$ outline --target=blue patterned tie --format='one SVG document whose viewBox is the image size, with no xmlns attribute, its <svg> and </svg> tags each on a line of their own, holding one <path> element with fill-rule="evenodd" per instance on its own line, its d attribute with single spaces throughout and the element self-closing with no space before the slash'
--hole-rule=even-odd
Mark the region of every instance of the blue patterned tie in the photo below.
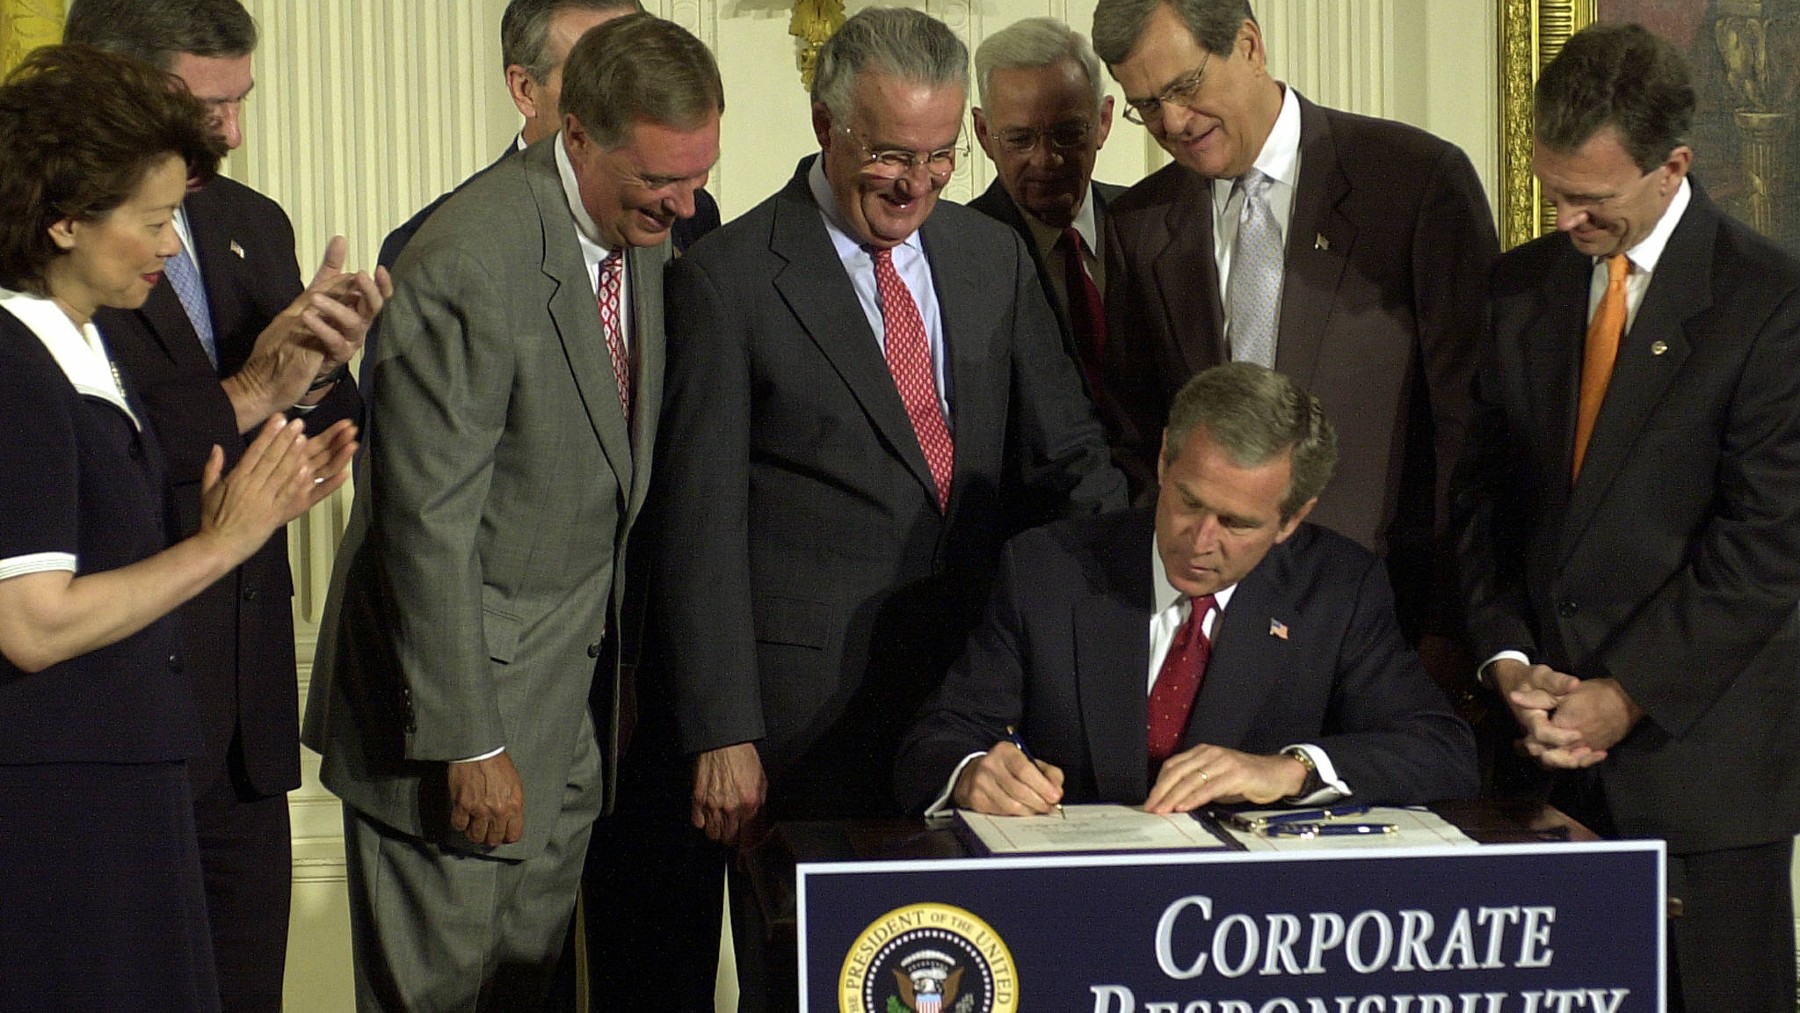
<svg viewBox="0 0 1800 1013">
<path fill-rule="evenodd" d="M 213 366 L 218 367 L 218 355 L 206 292 L 195 263 L 184 244 L 177 254 L 164 260 L 164 271 Z"/>
<path fill-rule="evenodd" d="M 1274 367 L 1283 265 L 1281 234 L 1266 197 L 1272 178 L 1253 168 L 1238 180 L 1236 188 L 1244 195 L 1228 283 L 1228 306 L 1230 314 L 1230 359 Z"/>
</svg>

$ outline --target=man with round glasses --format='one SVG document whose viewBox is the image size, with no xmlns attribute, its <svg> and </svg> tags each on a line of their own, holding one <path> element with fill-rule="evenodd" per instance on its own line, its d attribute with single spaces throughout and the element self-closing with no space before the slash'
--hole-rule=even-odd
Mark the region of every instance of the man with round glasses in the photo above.
<svg viewBox="0 0 1800 1013">
<path fill-rule="evenodd" d="M 1036 261 L 1040 283 L 1059 321 L 1066 351 L 1079 367 L 1104 418 L 1111 414 L 1101 379 L 1106 336 L 1102 296 L 1106 285 L 1100 243 L 1106 203 L 1125 188 L 1091 181 L 1096 158 L 1110 131 L 1114 100 L 1106 95 L 1102 67 L 1086 38 L 1052 17 L 1023 19 L 986 38 L 975 52 L 975 70 L 981 105 L 973 109 L 975 134 L 999 176 L 970 206 L 1010 226 L 1020 235 Z"/>
<path fill-rule="evenodd" d="M 803 160 L 783 190 L 712 234 L 673 265 L 667 290 L 669 355 L 653 504 L 660 536 L 650 545 L 653 616 L 674 697 L 682 749 L 694 757 L 693 824 L 726 846 L 755 842 L 758 820 L 899 814 L 890 782 L 898 738 L 923 698 L 939 683 L 980 612 L 1001 543 L 1024 517 L 1087 513 L 1124 504 L 1124 489 L 1021 241 L 995 220 L 938 198 L 956 167 L 967 82 L 968 52 L 944 24 L 913 9 L 868 8 L 849 20 L 819 53 L 811 114 L 820 152 Z M 757 930 L 736 933 L 744 1010 L 761 1008 Z M 757 913 L 749 893 L 734 896 L 734 918 Z"/>
<path fill-rule="evenodd" d="M 1452 553 L 1446 534 L 1446 485 L 1464 433 L 1478 337 L 1483 331 L 1485 281 L 1499 249 L 1490 208 L 1469 159 L 1453 145 L 1409 126 L 1319 107 L 1270 75 L 1264 38 L 1247 0 L 1100 0 L 1094 17 L 1093 44 L 1126 95 L 1125 118 L 1144 125 L 1175 161 L 1108 205 L 1108 386 L 1137 424 L 1125 426 L 1124 458 L 1133 464 L 1138 488 L 1152 485 L 1157 423 L 1189 376 L 1221 361 L 1254 361 L 1289 375 L 1315 393 L 1340 430 L 1341 463 L 1312 518 L 1387 556 L 1403 629 L 1441 679 L 1448 676 L 1449 641 L 1428 636 L 1455 631 Z"/>
</svg>

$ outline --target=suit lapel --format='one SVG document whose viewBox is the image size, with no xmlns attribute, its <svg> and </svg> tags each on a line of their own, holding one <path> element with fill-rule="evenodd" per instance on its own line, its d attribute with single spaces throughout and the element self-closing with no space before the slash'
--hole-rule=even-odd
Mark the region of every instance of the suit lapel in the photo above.
<svg viewBox="0 0 1800 1013">
<path fill-rule="evenodd" d="M 529 149 L 523 156 L 530 162 L 526 175 L 545 233 L 542 271 L 554 284 L 547 307 L 592 427 L 621 489 L 634 489 L 631 447 L 608 351 L 603 337 L 593 286 L 573 231 L 575 227 L 554 159 L 555 141 Z"/>
<path fill-rule="evenodd" d="M 1104 567 L 1105 585 L 1077 606 L 1074 631 L 1076 692 L 1098 799 L 1143 799 L 1148 792 L 1147 691 L 1149 656 L 1148 621 L 1154 602 L 1148 557 L 1153 539 L 1152 515 L 1143 511 L 1141 520 L 1117 527 L 1122 536 L 1100 550 L 1100 565 Z"/>
<path fill-rule="evenodd" d="M 1271 634 L 1273 620 L 1291 627 L 1304 625 L 1297 607 L 1280 592 L 1276 571 L 1282 567 L 1275 555 L 1286 550 L 1279 546 L 1240 582 L 1215 626 L 1212 651 L 1181 747 L 1184 751 L 1201 742 L 1237 747 L 1246 737 L 1276 683 L 1297 671 L 1298 660 L 1292 640 Z"/>
<path fill-rule="evenodd" d="M 936 487 L 882 352 L 822 220 L 806 181 L 811 158 L 804 160 L 777 201 L 770 243 L 771 251 L 786 262 L 774 279 L 775 286 L 797 321 L 851 391 L 881 437 L 912 472 L 935 503 Z M 950 315 L 946 289 L 940 287 L 938 294 L 947 319 Z M 966 280 L 971 285 L 986 272 L 978 268 Z M 933 265 L 940 286 L 946 273 Z"/>
<path fill-rule="evenodd" d="M 1324 112 L 1297 94 L 1301 112 L 1300 167 L 1286 244 L 1276 368 L 1309 386 L 1313 384 L 1327 321 L 1357 233 L 1355 224 L 1341 214 L 1338 207 L 1350 190 L 1348 179 L 1339 163 L 1329 122 Z"/>
<path fill-rule="evenodd" d="M 1621 339 L 1614 370 L 1590 441 L 1580 477 L 1572 490 L 1563 546 L 1566 553 L 1591 521 L 1608 488 L 1631 453 L 1632 446 L 1692 351 L 1683 323 L 1712 304 L 1710 286 L 1703 282 L 1712 276 L 1712 237 L 1716 228 L 1711 208 L 1695 183 L 1691 203 L 1664 250 L 1631 327 Z"/>
<path fill-rule="evenodd" d="M 1163 317 L 1169 322 L 1177 351 L 1190 375 L 1226 360 L 1223 338 L 1223 303 L 1213 245 L 1211 181 L 1190 172 L 1181 196 L 1170 208 L 1165 220 L 1168 242 L 1151 266 L 1161 300 Z"/>
<path fill-rule="evenodd" d="M 144 305 L 135 311 L 145 327 L 163 349 L 170 362 L 185 369 L 215 371 L 188 316 L 171 284 L 164 277 L 151 291 Z M 194 244 L 198 248 L 206 238 L 201 223 L 210 217 L 203 195 L 204 190 L 189 195 L 185 202 L 186 222 Z M 192 252 L 201 265 L 202 279 L 207 288 L 209 305 L 212 299 L 213 279 L 197 249 Z M 214 312 L 214 329 L 218 333 L 217 316 Z"/>
<path fill-rule="evenodd" d="M 655 247 L 631 249 L 627 255 L 633 327 L 632 353 L 635 369 L 632 404 L 634 418 L 630 434 L 633 442 L 633 462 L 649 460 L 655 444 L 662 397 L 664 338 L 663 267 L 674 254 L 670 240 Z M 647 493 L 651 468 L 635 468 L 627 505 L 628 522 L 634 518 Z"/>
<path fill-rule="evenodd" d="M 954 229 L 927 219 L 920 232 L 929 263 L 937 298 L 944 338 L 951 411 L 951 433 L 964 441 L 965 450 L 993 434 L 958 431 L 959 403 L 966 403 L 978 392 L 995 388 L 982 373 L 991 359 L 989 343 L 999 328 L 1001 314 L 1011 308 L 1011 299 L 998 298 L 984 286 L 991 277 L 992 262 L 980 249 L 961 239 Z M 967 452 L 955 455 L 950 508 L 954 510 L 972 462 L 980 460 L 982 455 Z M 927 491 L 936 494 L 927 469 L 924 475 Z M 895 389 L 890 376 L 888 388 Z"/>
</svg>

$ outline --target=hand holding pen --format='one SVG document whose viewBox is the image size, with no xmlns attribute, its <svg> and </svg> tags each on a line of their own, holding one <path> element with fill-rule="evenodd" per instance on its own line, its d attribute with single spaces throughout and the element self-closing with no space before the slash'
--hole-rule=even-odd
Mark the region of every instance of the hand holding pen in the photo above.
<svg viewBox="0 0 1800 1013">
<path fill-rule="evenodd" d="M 1039 766 L 1038 762 L 1014 727 L 1008 724 L 1006 730 L 1010 743 L 1017 748 L 1024 758 L 1035 766 Z M 1060 801 L 1053 804 L 1060 817 L 1066 820 L 1066 813 Z"/>
<path fill-rule="evenodd" d="M 964 763 L 953 787 L 951 801 L 960 808 L 993 815 L 1046 815 L 1052 807 L 1060 809 L 1064 774 L 1058 767 L 1034 759 L 1016 732 L 1008 728 L 1005 738 L 999 739 L 992 748 Z"/>
</svg>

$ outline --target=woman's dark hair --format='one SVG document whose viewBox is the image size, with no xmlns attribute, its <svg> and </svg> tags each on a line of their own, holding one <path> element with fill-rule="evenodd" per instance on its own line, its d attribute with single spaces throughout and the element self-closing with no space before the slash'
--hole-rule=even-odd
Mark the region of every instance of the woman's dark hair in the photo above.
<svg viewBox="0 0 1800 1013">
<path fill-rule="evenodd" d="M 62 253 L 50 239 L 49 227 L 61 219 L 97 220 L 129 199 L 152 169 L 172 154 L 184 160 L 190 179 L 210 179 L 226 147 L 209 126 L 206 105 L 191 95 L 179 79 L 139 61 L 77 44 L 36 49 L 0 83 L 0 152 L 5 152 L 0 174 L 0 287 L 43 295 L 46 266 Z"/>
</svg>

